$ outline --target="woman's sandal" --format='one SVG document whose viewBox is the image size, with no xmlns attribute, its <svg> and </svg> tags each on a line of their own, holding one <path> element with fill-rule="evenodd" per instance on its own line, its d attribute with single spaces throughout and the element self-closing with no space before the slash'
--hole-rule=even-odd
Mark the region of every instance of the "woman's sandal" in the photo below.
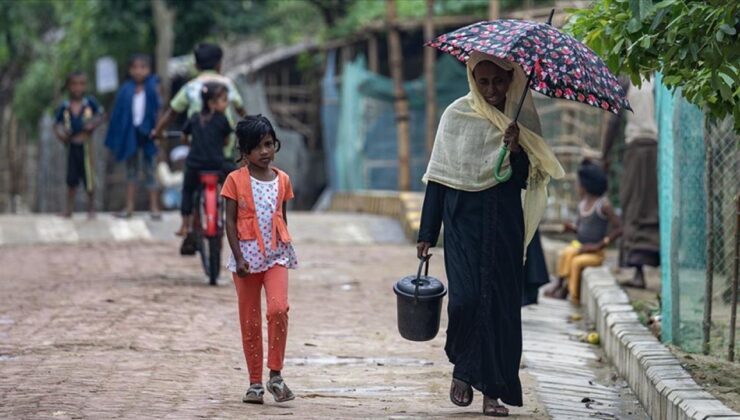
<svg viewBox="0 0 740 420">
<path fill-rule="evenodd" d="M 264 404 L 264 396 L 265 390 L 262 384 L 251 384 L 243 398 L 243 403 L 256 404 Z"/>
<path fill-rule="evenodd" d="M 267 383 L 267 391 L 272 394 L 276 402 L 280 403 L 290 401 L 295 399 L 295 396 L 285 383 L 283 379 L 279 374 L 275 376 L 271 377 Z"/>
<path fill-rule="evenodd" d="M 462 407 L 466 407 L 472 404 L 473 398 L 473 391 L 472 387 L 468 384 L 458 379 L 453 378 L 452 381 L 450 391 L 450 399 L 452 403 L 458 406 Z M 458 391 L 462 391 L 463 399 L 457 400 L 456 395 L 461 393 Z"/>
<path fill-rule="evenodd" d="M 483 414 L 487 416 L 498 417 L 509 417 L 509 410 L 504 406 L 498 403 L 498 399 L 484 396 L 483 407 Z"/>
</svg>

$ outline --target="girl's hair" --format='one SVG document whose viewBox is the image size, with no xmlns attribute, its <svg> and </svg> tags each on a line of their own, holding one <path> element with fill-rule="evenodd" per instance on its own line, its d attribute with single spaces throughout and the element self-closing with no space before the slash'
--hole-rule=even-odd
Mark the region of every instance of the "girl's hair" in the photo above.
<svg viewBox="0 0 740 420">
<path fill-rule="evenodd" d="M 202 110 L 203 113 L 210 113 L 211 111 L 208 105 L 208 101 L 215 99 L 224 94 L 228 93 L 228 88 L 226 85 L 216 82 L 208 82 L 203 84 L 201 88 Z"/>
<path fill-rule="evenodd" d="M 152 68 L 152 59 L 150 55 L 142 53 L 136 53 L 132 55 L 131 55 L 128 62 L 128 66 L 131 67 L 135 62 L 139 61 L 144 63 L 147 67 Z"/>
<path fill-rule="evenodd" d="M 271 135 L 276 144 L 276 153 L 281 149 L 281 144 L 270 121 L 265 117 L 260 114 L 259 115 L 249 116 L 238 122 L 236 128 L 236 135 L 238 139 L 238 143 L 239 149 L 242 155 L 248 154 L 257 147 L 265 136 Z"/>
</svg>

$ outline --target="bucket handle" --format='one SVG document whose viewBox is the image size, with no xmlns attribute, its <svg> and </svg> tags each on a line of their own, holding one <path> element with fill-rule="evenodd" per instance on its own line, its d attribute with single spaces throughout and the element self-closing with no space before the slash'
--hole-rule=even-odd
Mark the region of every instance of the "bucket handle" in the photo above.
<svg viewBox="0 0 740 420">
<path fill-rule="evenodd" d="M 419 286 L 421 282 L 421 274 L 423 267 L 425 270 L 425 277 L 428 277 L 429 271 L 429 261 L 433 254 L 429 254 L 420 258 L 420 264 L 417 273 L 417 278 L 413 281 L 415 285 L 414 300 L 418 301 Z"/>
</svg>

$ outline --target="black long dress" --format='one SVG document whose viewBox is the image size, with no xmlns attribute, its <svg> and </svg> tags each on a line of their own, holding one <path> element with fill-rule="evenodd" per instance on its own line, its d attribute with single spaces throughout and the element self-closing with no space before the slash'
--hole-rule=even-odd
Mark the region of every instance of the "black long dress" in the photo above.
<svg viewBox="0 0 740 420">
<path fill-rule="evenodd" d="M 510 180 L 480 192 L 469 192 L 458 190 L 433 182 L 428 183 L 423 207 L 419 239 L 436 245 L 443 222 L 445 227 L 444 234 L 445 263 L 449 292 L 447 340 L 445 350 L 450 362 L 454 365 L 453 377 L 468 383 L 488 397 L 498 398 L 508 405 L 522 406 L 522 391 L 518 373 L 522 350 L 521 315 L 520 310 L 523 276 L 524 223 L 521 202 L 521 190 L 526 187 L 529 161 L 525 153 L 521 152 L 511 157 L 513 172 Z"/>
</svg>

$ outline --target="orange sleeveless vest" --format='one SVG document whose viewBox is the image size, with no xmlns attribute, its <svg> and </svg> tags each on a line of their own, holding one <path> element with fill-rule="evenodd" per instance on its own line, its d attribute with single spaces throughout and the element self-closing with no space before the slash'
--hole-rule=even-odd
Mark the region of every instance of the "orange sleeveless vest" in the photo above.
<svg viewBox="0 0 740 420">
<path fill-rule="evenodd" d="M 250 174 L 248 168 L 245 166 L 233 172 L 229 176 L 234 178 L 237 189 L 238 203 L 237 220 L 237 231 L 239 240 L 257 240 L 261 253 L 266 254 L 264 240 L 260 231 L 252 190 Z M 278 177 L 278 193 L 276 210 L 272 216 L 272 237 L 271 250 L 277 250 L 278 240 L 287 244 L 292 240 L 288 232 L 287 225 L 283 215 L 283 205 L 286 194 L 286 189 L 290 182 L 288 175 L 277 168 L 273 168 Z"/>
</svg>

